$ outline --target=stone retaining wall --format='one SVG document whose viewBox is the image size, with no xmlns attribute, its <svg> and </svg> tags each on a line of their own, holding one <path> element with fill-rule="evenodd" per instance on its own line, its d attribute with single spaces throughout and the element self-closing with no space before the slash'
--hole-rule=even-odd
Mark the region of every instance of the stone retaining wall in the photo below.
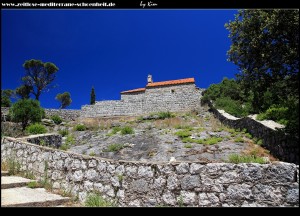
<svg viewBox="0 0 300 216">
<path fill-rule="evenodd" d="M 80 118 L 81 110 L 62 109 L 45 109 L 45 112 L 46 116 L 50 117 L 54 115 L 56 115 L 60 116 L 63 120 L 67 121 L 71 121 L 76 120 L 79 116 Z"/>
<path fill-rule="evenodd" d="M 47 117 L 50 117 L 54 115 L 58 115 L 59 116 L 63 119 L 67 121 L 75 120 L 76 119 L 80 116 L 81 110 L 62 109 L 61 109 L 44 109 Z M 3 122 L 4 118 L 3 117 L 9 113 L 9 108 L 7 107 L 1 107 L 1 118 Z"/>
<path fill-rule="evenodd" d="M 43 146 L 49 146 L 53 147 L 58 148 L 61 146 L 62 142 L 62 137 L 60 134 L 48 133 L 49 134 L 44 134 L 32 135 L 20 138 L 18 138 L 18 139 L 26 141 L 30 143 L 31 143 Z"/>
<path fill-rule="evenodd" d="M 299 137 L 298 139 L 294 137 L 288 136 L 279 130 L 275 130 L 251 118 L 247 117 L 236 119 L 231 119 L 225 116 L 216 109 L 215 109 L 211 103 L 208 103 L 210 110 L 214 113 L 215 117 L 219 119 L 223 123 L 231 127 L 238 129 L 242 129 L 246 128 L 249 133 L 253 136 L 263 140 L 263 147 L 269 150 L 271 154 L 279 159 L 279 160 L 292 163 L 299 164 Z"/>
<path fill-rule="evenodd" d="M 48 178 L 53 184 L 53 188 L 60 188 L 66 191 L 71 191 L 74 195 L 78 195 L 79 199 L 83 201 L 88 193 L 94 191 L 100 192 L 104 198 L 117 200 L 118 206 L 217 206 L 299 206 L 299 165 L 280 162 L 272 164 L 261 165 L 257 164 L 238 164 L 220 163 L 202 164 L 195 162 L 180 162 L 171 164 L 121 161 L 116 161 L 72 153 L 28 143 L 14 138 L 4 137 L 2 141 L 1 150 L 1 161 L 9 159 L 17 160 L 21 165 L 21 169 L 29 171 L 40 179 Z"/>
</svg>

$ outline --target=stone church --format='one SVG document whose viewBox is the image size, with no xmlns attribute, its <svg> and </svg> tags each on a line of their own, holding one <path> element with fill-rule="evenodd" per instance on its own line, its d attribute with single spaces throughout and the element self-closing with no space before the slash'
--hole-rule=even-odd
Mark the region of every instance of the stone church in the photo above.
<svg viewBox="0 0 300 216">
<path fill-rule="evenodd" d="M 86 105 L 82 106 L 81 117 L 125 116 L 127 115 L 131 116 L 164 111 L 176 112 L 181 111 L 188 111 L 200 108 L 200 100 L 203 89 L 196 87 L 194 78 L 189 78 L 174 80 L 154 82 L 151 75 L 148 75 L 147 84 L 144 88 L 140 88 L 123 91 L 121 93 L 121 100 L 112 100 L 98 101 L 93 105 Z"/>
</svg>

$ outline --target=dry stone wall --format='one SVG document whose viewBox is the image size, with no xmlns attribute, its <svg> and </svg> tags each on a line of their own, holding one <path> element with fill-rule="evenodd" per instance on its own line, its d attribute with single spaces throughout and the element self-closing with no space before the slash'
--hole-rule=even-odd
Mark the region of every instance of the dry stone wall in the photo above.
<svg viewBox="0 0 300 216">
<path fill-rule="evenodd" d="M 210 109 L 219 120 L 223 123 L 231 127 L 238 129 L 246 129 L 253 136 L 263 140 L 263 147 L 269 150 L 271 154 L 279 159 L 279 160 L 292 163 L 299 164 L 299 138 L 289 136 L 280 131 L 271 128 L 251 118 L 247 117 L 242 118 L 238 119 L 231 119 L 225 116 L 216 109 L 215 109 L 211 103 L 209 103 Z"/>
<path fill-rule="evenodd" d="M 200 101 L 202 89 L 196 88 L 195 84 L 183 84 L 181 85 L 167 86 L 157 87 L 153 88 L 149 87 L 143 92 L 139 92 L 124 94 L 121 95 L 121 100 L 107 101 L 99 101 L 94 104 L 96 105 L 86 105 L 82 106 L 82 110 L 81 117 L 91 117 L 106 116 L 139 115 L 146 113 L 165 111 L 187 111 L 200 108 Z"/>
<path fill-rule="evenodd" d="M 45 112 L 46 116 L 50 117 L 54 115 L 56 115 L 60 116 L 63 120 L 70 121 L 76 120 L 79 116 L 80 117 L 81 110 L 62 109 L 45 109 Z"/>
<path fill-rule="evenodd" d="M 201 207 L 218 206 L 236 206 L 299 206 L 299 165 L 280 162 L 272 164 L 261 165 L 257 164 L 239 164 L 221 163 L 201 164 L 196 162 L 166 163 L 154 163 L 119 161 L 86 156 L 28 143 L 14 138 L 4 137 L 1 143 L 1 161 L 10 159 L 19 161 L 22 170 L 31 172 L 40 179 L 48 178 L 52 183 L 54 188 L 59 188 L 66 191 L 70 191 L 83 202 L 89 192 L 96 191 L 100 192 L 104 198 L 116 200 L 119 206 L 197 206 Z"/>
<path fill-rule="evenodd" d="M 62 109 L 61 109 L 44 109 L 47 117 L 50 117 L 54 115 L 58 115 L 59 116 L 63 119 L 67 121 L 75 120 L 79 117 L 80 117 L 81 110 Z M 7 107 L 1 107 L 1 117 L 2 121 L 4 120 L 4 116 L 6 116 L 9 112 L 9 108 Z"/>
</svg>

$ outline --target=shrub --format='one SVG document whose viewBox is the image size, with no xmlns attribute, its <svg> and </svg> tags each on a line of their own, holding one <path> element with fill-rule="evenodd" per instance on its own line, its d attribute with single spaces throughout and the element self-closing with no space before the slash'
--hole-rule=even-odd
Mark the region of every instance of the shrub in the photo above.
<svg viewBox="0 0 300 216">
<path fill-rule="evenodd" d="M 116 206 L 116 203 L 111 201 L 109 201 L 103 198 L 103 197 L 96 193 L 92 193 L 88 195 L 85 202 L 85 206 L 88 207 L 112 207 Z"/>
<path fill-rule="evenodd" d="M 121 130 L 121 134 L 124 135 L 129 134 L 133 134 L 134 132 L 134 131 L 131 127 L 127 126 L 123 127 Z"/>
<path fill-rule="evenodd" d="M 124 148 L 125 147 L 124 144 L 112 144 L 108 146 L 107 149 L 103 150 L 105 152 L 115 152 L 120 150 Z"/>
<path fill-rule="evenodd" d="M 264 159 L 265 158 L 255 156 L 253 155 L 248 156 L 244 155 L 243 155 L 231 154 L 233 155 L 229 155 L 229 162 L 234 163 L 258 163 L 262 164 L 266 163 Z"/>
<path fill-rule="evenodd" d="M 79 124 L 75 126 L 74 129 L 76 131 L 85 131 L 86 130 L 86 126 L 82 124 Z"/>
<path fill-rule="evenodd" d="M 246 110 L 244 110 L 242 106 L 239 102 L 239 101 L 232 100 L 231 98 L 227 97 L 216 98 L 215 104 L 216 108 L 220 109 L 224 109 L 225 111 L 226 112 L 234 116 L 239 117 L 243 117 L 247 115 Z"/>
<path fill-rule="evenodd" d="M 45 126 L 38 123 L 37 123 L 30 125 L 26 127 L 26 132 L 30 134 L 43 134 L 47 132 L 47 130 Z"/>
<path fill-rule="evenodd" d="M 9 114 L 13 121 L 17 122 L 21 122 L 22 126 L 22 128 L 24 131 L 29 122 L 35 123 L 37 122 L 41 122 L 41 120 L 44 114 L 44 110 L 40 107 L 40 105 L 39 101 L 35 100 L 27 99 L 22 99 L 13 104 L 9 111 Z"/>
<path fill-rule="evenodd" d="M 157 114 L 159 118 L 159 119 L 163 119 L 170 118 L 174 117 L 175 115 L 168 111 L 166 112 L 161 112 L 157 113 Z"/>
<path fill-rule="evenodd" d="M 272 106 L 264 112 L 257 115 L 256 119 L 259 120 L 272 120 L 285 125 L 288 123 L 288 117 L 289 113 L 288 112 L 288 108 L 286 107 L 282 107 L 278 105 L 274 105 Z"/>
<path fill-rule="evenodd" d="M 61 117 L 57 115 L 53 115 L 52 117 L 51 115 L 51 118 L 56 125 L 57 123 L 57 125 L 61 123 L 62 122 L 62 118 Z"/>
</svg>

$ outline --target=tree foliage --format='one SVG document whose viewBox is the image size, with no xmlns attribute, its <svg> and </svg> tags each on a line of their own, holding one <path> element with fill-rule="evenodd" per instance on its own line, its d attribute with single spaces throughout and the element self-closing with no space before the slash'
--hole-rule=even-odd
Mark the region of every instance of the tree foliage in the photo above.
<svg viewBox="0 0 300 216">
<path fill-rule="evenodd" d="M 254 96 L 253 107 L 257 112 L 264 110 L 263 104 L 264 100 L 263 94 L 268 90 L 273 103 L 279 103 L 286 100 L 287 97 L 294 97 L 297 92 L 298 95 L 299 73 L 299 10 L 287 10 L 277 9 L 275 10 L 240 10 L 236 16 L 234 21 L 231 21 L 225 25 L 230 32 L 229 37 L 231 38 L 232 44 L 228 53 L 228 60 L 236 64 L 241 72 L 237 76 L 243 87 L 248 92 L 252 91 Z"/>
<path fill-rule="evenodd" d="M 39 100 L 40 96 L 43 91 L 47 90 L 51 87 L 50 84 L 54 81 L 56 74 L 56 73 L 59 69 L 56 65 L 50 62 L 45 63 L 40 60 L 30 59 L 32 60 L 27 60 L 23 65 L 23 66 L 25 70 L 25 76 L 22 78 L 23 84 L 32 88 L 30 91 L 35 97 L 36 100 Z"/>
<path fill-rule="evenodd" d="M 44 114 L 44 110 L 40 107 L 40 105 L 39 101 L 30 99 L 22 99 L 15 102 L 11 108 L 10 107 L 9 114 L 10 116 L 13 121 L 22 123 L 22 128 L 24 131 L 26 127 L 31 121 L 31 123 L 40 122 Z"/>
<path fill-rule="evenodd" d="M 299 135 L 299 96 L 298 92 L 299 88 L 299 10 L 288 10 L 276 9 L 274 10 L 240 10 L 233 21 L 228 22 L 225 26 L 230 32 L 229 36 L 232 42 L 232 44 L 228 52 L 228 60 L 232 62 L 238 66 L 240 73 L 236 75 L 241 88 L 244 92 L 246 97 L 251 104 L 254 113 L 265 112 L 276 105 L 276 112 L 288 109 L 287 124 L 286 131 Z"/>
<path fill-rule="evenodd" d="M 11 103 L 11 98 L 14 93 L 14 91 L 10 89 L 4 89 L 6 90 L 1 90 L 1 107 L 10 107 L 12 102 Z"/>
<path fill-rule="evenodd" d="M 30 97 L 30 93 L 32 90 L 33 88 L 31 87 L 33 86 L 23 85 L 19 87 L 15 90 L 16 95 L 17 95 L 22 99 L 29 99 Z"/>
<path fill-rule="evenodd" d="M 96 97 L 94 88 L 93 86 L 91 91 L 90 98 L 90 103 L 91 105 L 95 104 Z"/>
<path fill-rule="evenodd" d="M 72 102 L 71 96 L 69 92 L 63 92 L 65 93 L 57 94 L 55 98 L 57 100 L 61 103 L 60 108 L 61 109 L 63 109 L 70 105 Z"/>
</svg>

